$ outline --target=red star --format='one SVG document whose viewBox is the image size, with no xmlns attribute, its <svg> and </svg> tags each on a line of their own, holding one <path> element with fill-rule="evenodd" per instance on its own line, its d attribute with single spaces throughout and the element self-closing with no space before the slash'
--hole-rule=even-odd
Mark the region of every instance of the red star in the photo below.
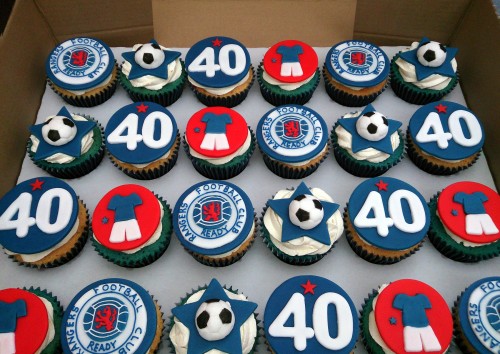
<svg viewBox="0 0 500 354">
<path fill-rule="evenodd" d="M 41 181 L 37 179 L 36 178 L 35 182 L 34 182 L 30 184 L 32 187 L 32 191 L 34 191 L 38 189 L 41 190 L 42 188 L 42 186 L 44 182 L 45 181 Z"/>
<path fill-rule="evenodd" d="M 378 188 L 379 191 L 387 191 L 388 183 L 383 182 L 383 180 L 380 180 L 379 182 L 375 184 Z"/>
<path fill-rule="evenodd" d="M 222 41 L 217 38 L 216 39 L 212 41 L 213 46 L 218 47 L 220 47 L 222 43 Z"/>
<path fill-rule="evenodd" d="M 145 105 L 143 104 L 145 103 L 141 103 L 141 105 L 137 106 L 136 106 L 138 113 L 146 113 L 147 110 L 149 106 Z"/>
<path fill-rule="evenodd" d="M 310 280 L 307 280 L 306 284 L 301 284 L 301 288 L 302 286 L 305 290 L 304 289 L 304 294 L 310 293 L 314 295 L 314 288 L 318 286 L 316 285 L 311 283 Z"/>
<path fill-rule="evenodd" d="M 446 113 L 447 107 L 448 106 L 445 106 L 440 103 L 437 107 L 436 105 L 435 107 L 438 113 Z"/>
</svg>

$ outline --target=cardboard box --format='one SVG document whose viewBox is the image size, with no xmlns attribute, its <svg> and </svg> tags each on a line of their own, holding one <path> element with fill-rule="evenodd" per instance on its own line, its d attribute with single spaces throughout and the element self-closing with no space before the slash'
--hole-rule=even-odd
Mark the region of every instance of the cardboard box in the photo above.
<svg viewBox="0 0 500 354">
<path fill-rule="evenodd" d="M 127 46 L 147 41 L 153 37 L 172 46 L 189 47 L 197 40 L 212 33 L 223 33 L 239 39 L 249 47 L 265 47 L 281 38 L 299 38 L 315 46 L 329 46 L 341 40 L 351 38 L 368 40 L 380 45 L 406 45 L 425 36 L 459 48 L 458 59 L 461 82 L 469 107 L 480 117 L 487 133 L 485 151 L 496 185 L 500 186 L 500 155 L 495 136 L 500 127 L 497 110 L 500 94 L 498 87 L 500 71 L 497 59 L 500 55 L 500 30 L 499 21 L 490 0 L 380 0 L 375 2 L 368 0 L 220 0 L 214 1 L 192 0 L 83 0 L 72 2 L 70 7 L 65 0 L 17 0 L 0 41 L 0 99 L 0 117 L 2 124 L 0 131 L 0 169 L 4 172 L 0 182 L 0 197 L 15 184 L 25 152 L 29 124 L 33 124 L 45 87 L 45 58 L 56 44 L 70 37 L 81 35 L 98 37 L 111 46 Z"/>
</svg>

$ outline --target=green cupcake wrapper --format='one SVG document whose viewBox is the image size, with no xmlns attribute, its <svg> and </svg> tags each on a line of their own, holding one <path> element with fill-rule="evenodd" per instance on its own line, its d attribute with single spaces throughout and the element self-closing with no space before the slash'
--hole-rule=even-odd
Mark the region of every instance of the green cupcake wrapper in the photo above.
<svg viewBox="0 0 500 354">
<path fill-rule="evenodd" d="M 118 164 L 112 160 L 111 161 L 117 168 L 130 177 L 135 179 L 142 180 L 150 180 L 158 178 L 166 174 L 173 168 L 177 161 L 180 143 L 180 136 L 177 130 L 176 140 L 179 140 L 179 144 L 176 148 L 172 150 L 168 160 L 163 164 L 154 169 L 143 169 L 138 171 L 134 170 L 130 170 Z M 107 155 L 112 156 L 109 150 Z"/>
<path fill-rule="evenodd" d="M 182 73 L 180 77 L 173 82 L 167 84 L 159 90 L 151 90 L 141 87 L 136 87 L 132 86 L 129 80 L 120 70 L 118 79 L 121 85 L 125 90 L 131 99 L 135 102 L 142 102 L 147 101 L 159 104 L 165 107 L 171 105 L 181 97 L 187 78 L 184 62 L 180 60 L 182 67 Z"/>
<path fill-rule="evenodd" d="M 258 67 L 257 72 L 257 78 L 262 96 L 266 101 L 275 106 L 287 104 L 294 104 L 303 105 L 309 101 L 318 85 L 320 80 L 320 72 L 317 68 L 313 79 L 296 90 L 288 91 L 282 89 L 278 86 L 269 84 L 263 80 L 263 63 L 261 62 Z"/>
<path fill-rule="evenodd" d="M 500 255 L 500 239 L 487 245 L 474 247 L 469 247 L 455 241 L 448 235 L 443 225 L 437 216 L 437 203 L 440 193 L 439 192 L 429 201 L 429 208 L 431 217 L 430 228 L 428 234 L 428 236 L 431 242 L 438 251 L 445 256 L 455 261 L 466 263 L 474 263 L 496 257 Z"/>
<path fill-rule="evenodd" d="M 200 174 L 209 179 L 226 180 L 234 177 L 240 174 L 246 167 L 255 149 L 256 143 L 255 135 L 251 128 L 248 126 L 251 137 L 251 143 L 249 149 L 242 155 L 236 157 L 224 164 L 218 165 L 211 164 L 210 162 L 195 157 L 190 154 L 189 146 L 184 136 L 183 140 L 184 150 L 191 161 L 194 167 Z"/>
<path fill-rule="evenodd" d="M 375 177 L 383 174 L 401 161 L 404 156 L 403 154 L 405 149 L 404 137 L 401 131 L 398 128 L 398 134 L 400 138 L 400 144 L 389 158 L 379 163 L 374 163 L 364 160 L 357 160 L 354 158 L 338 144 L 338 137 L 334 129 L 340 124 L 337 122 L 334 126 L 331 133 L 331 141 L 335 157 L 340 166 L 347 172 L 358 177 Z"/>
<path fill-rule="evenodd" d="M 440 90 L 421 89 L 410 83 L 405 82 L 399 71 L 396 61 L 400 56 L 400 53 L 396 54 L 391 61 L 390 71 L 391 79 L 391 87 L 397 96 L 407 102 L 412 104 L 423 105 L 440 100 L 452 91 L 458 83 L 459 79 L 458 71 L 448 85 L 444 89 Z"/>
<path fill-rule="evenodd" d="M 362 308 L 360 312 L 360 329 L 361 339 L 368 353 L 373 354 L 383 354 L 385 353 L 381 346 L 377 344 L 370 334 L 369 329 L 369 315 L 373 310 L 373 301 L 376 296 L 380 293 L 376 290 L 373 290 L 364 301 Z"/>
<path fill-rule="evenodd" d="M 72 179 L 81 177 L 91 172 L 99 165 L 103 158 L 105 150 L 104 141 L 104 132 L 102 127 L 98 121 L 86 115 L 76 114 L 96 123 L 96 125 L 93 130 L 94 137 L 93 135 L 94 142 L 90 149 L 85 153 L 71 162 L 66 164 L 50 163 L 43 160 L 35 160 L 35 153 L 31 152 L 32 141 L 28 137 L 27 147 L 26 147 L 28 155 L 35 165 L 39 167 L 53 176 L 64 179 Z"/>
<path fill-rule="evenodd" d="M 101 244 L 93 237 L 91 237 L 92 243 L 96 251 L 105 259 L 117 265 L 127 268 L 138 268 L 146 266 L 154 262 L 162 256 L 167 249 L 169 245 L 173 228 L 172 227 L 172 213 L 169 205 L 160 197 L 156 195 L 163 207 L 164 214 L 162 220 L 161 218 L 162 228 L 160 238 L 154 243 L 145 247 L 136 253 L 130 254 L 112 250 L 107 248 Z"/>
</svg>

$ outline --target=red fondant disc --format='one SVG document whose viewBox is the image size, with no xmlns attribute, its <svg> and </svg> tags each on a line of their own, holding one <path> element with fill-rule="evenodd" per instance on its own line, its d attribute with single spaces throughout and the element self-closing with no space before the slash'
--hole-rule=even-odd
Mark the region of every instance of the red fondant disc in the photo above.
<svg viewBox="0 0 500 354">
<path fill-rule="evenodd" d="M 37 351 L 43 343 L 47 334 L 49 326 L 49 320 L 46 307 L 40 298 L 31 292 L 24 290 L 11 288 L 11 289 L 0 290 L 0 302 L 11 304 L 18 300 L 22 300 L 25 302 L 26 316 L 20 316 L 15 319 L 9 318 L 2 321 L 2 315 L 5 315 L 5 312 L 0 314 L 0 322 L 5 323 L 14 320 L 16 324 L 15 331 L 15 339 L 16 353 L 33 353 Z"/>
<path fill-rule="evenodd" d="M 441 347 L 441 351 L 431 351 L 435 354 L 446 352 L 451 342 L 453 329 L 453 323 L 450 311 L 446 302 L 440 294 L 434 289 L 428 285 L 417 280 L 409 279 L 402 279 L 391 283 L 378 294 L 374 314 L 377 327 L 383 340 L 391 350 L 397 353 L 408 353 L 405 349 L 405 344 L 403 320 L 403 310 L 393 307 L 394 300 L 397 295 L 402 294 L 412 297 L 419 294 L 425 295 L 430 304 L 430 308 L 426 308 L 425 312 L 429 325 L 434 333 Z M 429 353 L 424 351 L 418 351 L 412 353 Z"/>
<path fill-rule="evenodd" d="M 455 183 L 445 188 L 438 197 L 437 209 L 441 220 L 445 227 L 453 233 L 464 240 L 478 244 L 485 244 L 494 242 L 500 239 L 500 232 L 489 234 L 485 234 L 475 235 L 467 233 L 466 228 L 466 214 L 463 204 L 454 201 L 454 197 L 457 193 L 462 192 L 467 194 L 471 194 L 477 192 L 482 192 L 488 198 L 483 203 L 484 208 L 491 219 L 497 230 L 500 230 L 500 195 L 490 188 L 479 183 L 465 181 Z"/>
<path fill-rule="evenodd" d="M 148 189 L 139 185 L 129 184 L 117 187 L 108 192 L 99 202 L 95 209 L 92 220 L 92 229 L 97 241 L 109 249 L 117 251 L 125 251 L 134 249 L 139 247 L 146 243 L 152 236 L 158 227 L 161 217 L 161 210 L 159 202 L 156 196 Z M 137 225 L 140 232 L 138 234 Z"/>
<path fill-rule="evenodd" d="M 318 67 L 318 56 L 312 47 L 305 43 L 297 40 L 285 40 L 274 45 L 264 54 L 263 65 L 265 70 L 270 76 L 279 81 L 286 83 L 294 83 L 304 81 L 313 75 Z M 302 71 L 302 75 L 298 76 L 290 75 L 286 69 L 286 76 L 282 75 L 282 68 L 283 60 L 288 62 L 285 55 L 279 53 L 283 53 L 282 48 L 284 47 L 293 48 L 300 45 L 302 54 L 297 54 Z"/>
<path fill-rule="evenodd" d="M 207 107 L 197 112 L 189 119 L 186 129 L 186 138 L 191 148 L 198 153 L 204 156 L 212 158 L 220 158 L 225 157 L 234 153 L 243 145 L 247 138 L 249 133 L 247 124 L 244 118 L 237 112 L 231 109 L 224 107 Z M 206 134 L 217 132 L 218 137 L 208 136 Z M 226 119 L 229 114 L 230 120 Z M 226 140 L 227 138 L 227 145 L 225 146 Z M 221 117 L 217 118 L 213 115 Z"/>
</svg>

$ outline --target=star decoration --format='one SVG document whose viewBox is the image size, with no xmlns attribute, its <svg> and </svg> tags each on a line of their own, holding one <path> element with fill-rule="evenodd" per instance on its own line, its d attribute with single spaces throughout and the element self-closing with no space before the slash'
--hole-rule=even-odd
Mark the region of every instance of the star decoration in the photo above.
<svg viewBox="0 0 500 354">
<path fill-rule="evenodd" d="M 308 237 L 326 245 L 330 245 L 330 237 L 329 235 L 326 221 L 338 210 L 339 206 L 338 204 L 321 200 L 324 212 L 323 218 L 317 226 L 309 230 L 305 230 L 292 223 L 289 218 L 289 204 L 299 195 L 305 194 L 312 195 L 312 193 L 303 181 L 289 198 L 270 200 L 268 202 L 269 207 L 283 220 L 282 229 L 282 242 L 290 241 L 302 237 Z"/>
<path fill-rule="evenodd" d="M 195 127 L 197 128 L 194 128 L 194 132 L 197 133 L 199 133 L 201 131 L 199 127 Z"/>
<path fill-rule="evenodd" d="M 68 110 L 63 106 L 56 116 L 63 116 L 71 120 L 75 125 L 77 131 L 75 137 L 70 141 L 64 145 L 56 146 L 47 143 L 44 138 L 42 132 L 42 127 L 46 124 L 44 123 L 31 126 L 30 131 L 39 141 L 39 145 L 34 157 L 36 161 L 47 158 L 57 153 L 62 153 L 74 157 L 79 157 L 81 154 L 81 146 L 83 137 L 95 128 L 96 123 L 91 121 L 80 121 L 74 120 Z"/>
<path fill-rule="evenodd" d="M 376 141 L 372 141 L 365 139 L 359 135 L 357 131 L 356 126 L 357 119 L 363 115 L 367 112 L 371 112 L 376 111 L 370 103 L 359 115 L 358 117 L 350 118 L 342 118 L 337 122 L 352 135 L 352 143 L 351 150 L 355 153 L 368 148 L 373 148 L 388 154 L 392 154 L 393 150 L 391 142 L 391 135 L 398 130 L 402 123 L 398 121 L 390 119 L 387 119 L 388 123 L 388 131 L 386 136 L 382 140 Z"/>
<path fill-rule="evenodd" d="M 173 315 L 189 329 L 189 338 L 188 343 L 189 351 L 193 353 L 205 353 L 213 349 L 228 353 L 242 354 L 241 342 L 240 327 L 253 313 L 258 304 L 247 301 L 230 299 L 220 284 L 216 279 L 212 279 L 209 285 L 199 300 L 195 302 L 178 306 L 172 309 Z M 196 313 L 201 304 L 206 301 L 214 299 L 222 300 L 229 303 L 234 314 L 234 328 L 226 337 L 220 340 L 210 341 L 203 339 L 199 334 L 196 324 Z"/>
<path fill-rule="evenodd" d="M 217 38 L 216 39 L 212 41 L 212 45 L 215 47 L 220 47 L 222 43 L 222 41 Z"/>
<path fill-rule="evenodd" d="M 30 183 L 30 186 L 32 186 L 32 191 L 38 190 L 42 190 L 42 186 L 45 182 L 40 180 L 37 178 L 34 183 Z"/>
<path fill-rule="evenodd" d="M 389 321 L 391 325 L 396 325 L 397 323 L 397 319 L 393 317 L 392 316 L 389 320 Z"/>
<path fill-rule="evenodd" d="M 314 295 L 314 288 L 318 287 L 317 286 L 316 284 L 312 284 L 309 279 L 305 284 L 301 284 L 301 287 L 305 288 L 304 289 L 304 295 L 310 293 Z"/>
<path fill-rule="evenodd" d="M 446 113 L 447 107 L 448 106 L 445 106 L 440 103 L 437 107 L 436 105 L 435 107 L 438 113 Z"/>
<path fill-rule="evenodd" d="M 167 66 L 172 62 L 178 58 L 182 54 L 179 52 L 162 49 L 165 55 L 165 58 L 162 64 L 156 68 L 152 69 L 147 69 L 140 66 L 135 60 L 135 55 L 136 51 L 132 51 L 123 53 L 122 57 L 131 64 L 131 68 L 128 79 L 131 80 L 139 78 L 148 75 L 164 79 L 168 79 L 168 71 Z M 155 40 L 151 40 L 150 43 L 154 44 L 158 44 Z"/>
<path fill-rule="evenodd" d="M 146 113 L 146 112 L 149 107 L 149 106 L 143 104 L 145 103 L 142 103 L 138 106 L 136 106 L 138 114 L 139 113 Z"/>
<path fill-rule="evenodd" d="M 103 217 L 102 220 L 102 224 L 107 224 L 109 221 L 110 220 L 106 217 Z"/>
<path fill-rule="evenodd" d="M 409 51 L 403 52 L 400 55 L 400 57 L 411 64 L 415 66 L 415 70 L 417 78 L 420 81 L 428 77 L 433 74 L 437 74 L 449 77 L 454 77 L 455 73 L 451 64 L 452 59 L 455 57 L 458 50 L 457 48 L 450 47 L 446 47 L 446 58 L 443 64 L 437 67 L 429 67 L 421 64 L 418 59 L 417 54 L 417 49 L 425 43 L 430 41 L 425 36 L 420 42 L 417 48 Z"/>
<path fill-rule="evenodd" d="M 382 179 L 377 183 L 374 185 L 377 186 L 379 191 L 387 191 L 388 183 L 385 183 Z"/>
<path fill-rule="evenodd" d="M 452 215 L 454 216 L 458 216 L 458 211 L 456 209 L 452 209 L 451 212 Z"/>
</svg>

